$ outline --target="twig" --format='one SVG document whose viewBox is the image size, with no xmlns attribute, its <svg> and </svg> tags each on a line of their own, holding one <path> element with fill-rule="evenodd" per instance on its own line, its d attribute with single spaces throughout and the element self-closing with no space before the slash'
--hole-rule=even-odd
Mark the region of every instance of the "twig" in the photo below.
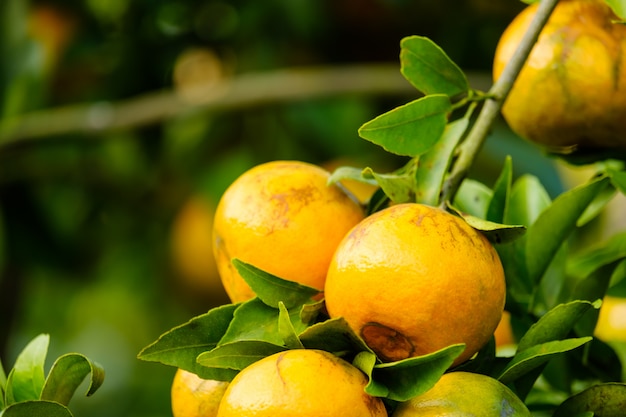
<svg viewBox="0 0 626 417">
<path fill-rule="evenodd" d="M 489 91 L 488 96 L 475 122 L 462 145 L 462 150 L 443 186 L 441 203 L 444 207 L 454 197 L 461 183 L 467 175 L 476 156 L 480 150 L 495 120 L 498 116 L 503 103 L 510 91 L 514 82 L 527 59 L 542 30 L 559 0 L 542 0 L 539 5 L 537 11 L 512 58 L 507 64 L 499 78 L 495 82 Z"/>
<path fill-rule="evenodd" d="M 110 130 L 134 128 L 194 112 L 223 111 L 280 102 L 301 100 L 348 94 L 383 95 L 416 94 L 415 90 L 401 75 L 397 64 L 364 64 L 342 67 L 327 67 L 279 70 L 271 72 L 242 75 L 221 83 L 197 87 L 191 96 L 170 90 L 155 92 L 118 102 L 106 102 L 86 103 L 60 108 L 48 109 L 19 116 L 10 119 L 0 120 L 0 148 L 28 140 L 72 133 L 99 133 Z"/>
</svg>

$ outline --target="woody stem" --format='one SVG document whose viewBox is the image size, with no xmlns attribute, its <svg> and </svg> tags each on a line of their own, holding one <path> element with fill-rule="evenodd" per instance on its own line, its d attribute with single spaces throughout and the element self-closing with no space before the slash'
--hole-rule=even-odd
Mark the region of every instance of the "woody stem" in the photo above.
<svg viewBox="0 0 626 417">
<path fill-rule="evenodd" d="M 443 185 L 441 200 L 442 207 L 453 199 L 462 182 L 466 177 L 492 126 L 499 114 L 503 103 L 510 91 L 540 34 L 557 4 L 559 0 L 541 0 L 536 13 L 515 52 L 512 58 L 505 67 L 502 73 L 492 86 L 488 93 L 483 106 L 475 122 L 461 146 L 460 153 Z"/>
</svg>

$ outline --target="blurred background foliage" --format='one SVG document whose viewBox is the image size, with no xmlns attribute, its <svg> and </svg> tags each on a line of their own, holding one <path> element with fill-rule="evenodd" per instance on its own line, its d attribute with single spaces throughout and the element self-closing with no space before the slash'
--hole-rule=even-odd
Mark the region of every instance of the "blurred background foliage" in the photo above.
<svg viewBox="0 0 626 417">
<path fill-rule="evenodd" d="M 77 416 L 169 416 L 169 389 L 174 370 L 136 360 L 137 352 L 164 331 L 227 300 L 214 272 L 210 250 L 211 210 L 228 184 L 248 167 L 273 159 L 298 159 L 332 167 L 339 163 L 388 169 L 398 168 L 403 161 L 357 137 L 359 125 L 417 95 L 408 88 L 381 94 L 366 91 L 246 106 L 172 113 L 135 126 L 131 122 L 124 128 L 110 129 L 105 126 L 118 102 L 144 96 L 134 111 L 152 108 L 151 93 L 162 92 L 193 102 L 212 85 L 247 74 L 299 67 L 315 68 L 384 63 L 398 68 L 399 41 L 406 35 L 424 35 L 436 41 L 469 75 L 474 88 L 489 88 L 491 60 L 500 32 L 525 4 L 518 1 L 464 0 L 149 0 L 1 0 L 0 13 L 0 357 L 7 368 L 27 341 L 39 333 L 51 333 L 51 358 L 68 351 L 79 352 L 102 364 L 108 373 L 103 386 L 91 399 L 76 397 L 71 406 Z M 564 187 L 554 162 L 498 124 L 485 146 L 472 176 L 491 185 L 505 155 L 512 154 L 517 175 L 528 172 L 539 177 L 553 196 Z M 70 123 L 61 111 L 50 118 L 31 119 L 38 136 L 15 138 L 13 128 L 30 115 L 68 107 L 82 110 L 88 122 L 102 129 L 45 132 L 54 123 Z"/>
</svg>

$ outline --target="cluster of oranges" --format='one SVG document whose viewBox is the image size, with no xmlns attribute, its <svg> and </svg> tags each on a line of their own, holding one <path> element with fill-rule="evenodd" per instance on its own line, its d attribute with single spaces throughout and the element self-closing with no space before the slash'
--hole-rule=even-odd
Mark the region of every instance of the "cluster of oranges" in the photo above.
<svg viewBox="0 0 626 417">
<path fill-rule="evenodd" d="M 215 212 L 213 227 L 214 253 L 218 271 L 230 300 L 236 304 L 256 296 L 231 261 L 236 258 L 286 280 L 294 281 L 319 290 L 330 318 L 342 317 L 375 353 L 381 362 L 391 362 L 431 353 L 453 344 L 465 344 L 465 351 L 454 361 L 453 366 L 466 361 L 489 341 L 501 319 L 506 293 L 503 269 L 497 253 L 488 240 L 459 217 L 439 208 L 413 203 L 391 205 L 368 216 L 362 203 L 341 183 L 329 183 L 330 173 L 321 167 L 300 161 L 273 161 L 253 167 L 234 181 L 222 196 Z M 244 369 L 230 383 L 212 384 L 179 370 L 171 390 L 175 417 L 212 414 L 190 410 L 207 402 L 200 399 L 212 398 L 218 416 L 268 416 L 293 415 L 295 406 L 300 415 L 328 415 L 339 410 L 352 410 L 355 416 L 386 416 L 387 411 L 382 400 L 364 393 L 367 377 L 352 364 L 331 353 L 310 349 L 293 349 L 270 356 Z M 181 399 L 195 396 L 201 400 L 191 401 Z"/>
<path fill-rule="evenodd" d="M 215 266 L 228 297 L 232 303 L 245 302 L 256 295 L 231 262 L 236 258 L 273 275 L 317 289 L 329 318 L 343 318 L 383 364 L 432 353 L 454 344 L 463 344 L 464 350 L 432 389 L 392 408 L 392 417 L 455 415 L 501 415 L 530 416 L 528 409 L 508 388 L 493 378 L 453 369 L 473 357 L 494 335 L 498 344 L 514 343 L 504 308 L 506 289 L 504 273 L 496 250 L 485 237 L 459 217 L 440 208 L 417 203 L 392 204 L 370 214 L 364 210 L 372 189 L 356 197 L 347 183 L 330 183 L 330 173 L 321 167 L 298 161 L 275 161 L 255 166 L 236 179 L 221 197 L 211 224 Z M 624 148 L 623 135 L 626 105 L 621 89 L 626 76 L 619 59 L 626 45 L 625 26 L 611 24 L 615 17 L 602 0 L 563 0 L 553 14 L 505 103 L 502 113 L 513 130 L 520 136 L 554 149 Z M 179 369 L 172 384 L 172 406 L 175 417 L 293 416 L 346 415 L 353 416 L 386 416 L 391 411 L 382 399 L 366 394 L 367 376 L 355 366 L 334 353 L 305 348 L 287 350 L 264 358 L 241 370 L 231 382 L 208 381 Z M 498 78 L 506 62 L 510 59 L 537 8 L 535 4 L 526 9 L 503 34 L 495 56 L 494 79 Z M 606 331 L 599 323 L 597 334 L 603 338 Z M 583 76 L 598 72 L 607 76 Z"/>
</svg>

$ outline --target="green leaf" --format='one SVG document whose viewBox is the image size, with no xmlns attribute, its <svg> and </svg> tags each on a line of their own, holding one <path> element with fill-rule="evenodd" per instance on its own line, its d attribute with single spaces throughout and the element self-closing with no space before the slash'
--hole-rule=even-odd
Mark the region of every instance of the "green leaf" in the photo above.
<svg viewBox="0 0 626 417">
<path fill-rule="evenodd" d="M 283 303 L 279 303 L 278 331 L 283 341 L 284 345 L 290 349 L 295 349 L 304 347 L 299 339 L 295 328 L 291 320 L 289 313 L 287 309 Z"/>
<path fill-rule="evenodd" d="M 613 271 L 606 294 L 618 297 L 626 297 L 626 259 L 620 261 Z"/>
<path fill-rule="evenodd" d="M 139 359 L 147 361 L 159 362 L 163 364 L 177 367 L 192 372 L 205 379 L 217 379 L 214 374 L 207 373 L 205 369 L 197 364 L 196 359 L 200 353 L 214 349 L 227 330 L 235 311 L 241 305 L 237 304 L 228 304 L 213 309 L 206 313 L 193 318 L 189 321 L 172 329 L 160 336 L 158 340 L 143 349 L 138 355 Z"/>
<path fill-rule="evenodd" d="M 465 350 L 465 344 L 455 344 L 426 355 L 409 358 L 395 362 L 376 364 L 372 371 L 372 378 L 377 384 L 385 386 L 388 391 L 386 398 L 396 401 L 406 401 L 425 392 L 433 386 L 450 367 L 455 359 Z M 369 383 L 365 390 L 372 395 L 369 391 Z"/>
<path fill-rule="evenodd" d="M 626 20 L 626 1 L 624 0 L 605 0 L 606 4 L 608 4 L 616 15 L 617 16 L 622 20 Z"/>
<path fill-rule="evenodd" d="M 393 202 L 397 204 L 416 201 L 414 192 L 415 188 L 415 174 L 411 167 L 407 166 L 402 169 L 390 174 L 382 174 L 374 172 L 370 167 L 363 169 L 363 175 L 367 178 L 373 178 L 383 191 L 388 198 Z"/>
<path fill-rule="evenodd" d="M 567 287 L 569 298 L 578 299 L 586 299 L 590 301 L 595 301 L 601 298 L 606 294 L 613 271 L 617 268 L 618 263 L 605 265 L 600 267 L 585 278 L 568 280 Z M 576 330 L 579 335 L 591 335 L 594 331 L 598 315 L 598 311 L 593 311 L 583 317 L 576 325 Z"/>
<path fill-rule="evenodd" d="M 389 203 L 391 200 L 383 190 L 380 186 L 373 194 L 370 199 L 367 205 L 366 210 L 366 215 L 368 216 L 387 207 L 388 207 Z"/>
<path fill-rule="evenodd" d="M 69 409 L 65 406 L 56 402 L 40 400 L 29 400 L 27 401 L 17 403 L 10 406 L 0 413 L 0 417 L 71 417 L 73 416 Z"/>
<path fill-rule="evenodd" d="M 504 218 L 506 224 L 524 225 L 528 227 L 534 223 L 536 219 L 551 203 L 548 193 L 536 177 L 529 175 L 523 175 L 514 182 L 512 186 L 507 207 Z M 526 259 L 526 244 L 527 236 L 524 236 L 508 245 L 501 245 L 496 247 L 503 265 L 507 279 L 507 305 L 516 302 L 526 306 L 530 304 L 535 288 L 535 284 L 531 282 L 528 275 Z"/>
<path fill-rule="evenodd" d="M 574 301 L 569 303 L 556 306 L 541 317 L 537 322 L 533 324 L 519 341 L 517 349 L 516 356 L 525 350 L 546 343 L 558 340 L 564 339 L 578 323 L 578 322 L 592 307 L 597 309 L 601 303 L 592 303 L 585 301 Z M 516 391 L 520 398 L 524 398 L 530 391 L 535 384 L 536 380 L 543 372 L 547 361 L 543 362 L 537 359 L 536 367 L 516 378 L 514 384 Z"/>
<path fill-rule="evenodd" d="M 623 282 L 626 275 L 626 232 L 615 234 L 606 241 L 591 249 L 571 256 L 566 264 L 567 280 L 561 295 L 561 299 L 585 299 L 591 301 L 605 296 L 607 292 L 619 292 L 624 286 Z M 598 314 L 588 314 L 578 323 L 576 330 L 582 334 L 593 334 Z"/>
<path fill-rule="evenodd" d="M 40 334 L 28 343 L 18 356 L 14 365 L 7 378 L 5 405 L 6 406 L 19 402 L 39 399 L 45 382 L 44 366 L 49 344 L 49 335 L 45 334 Z"/>
<path fill-rule="evenodd" d="M 610 172 L 610 175 L 613 186 L 619 190 L 622 194 L 626 195 L 626 171 L 621 170 L 623 171 L 618 171 Z"/>
<path fill-rule="evenodd" d="M 542 212 L 537 219 L 527 230 L 525 253 L 528 275 L 531 282 L 537 283 L 545 272 L 558 250 L 574 229 L 580 217 L 597 194 L 603 190 L 609 183 L 609 179 L 605 177 L 574 188 L 558 196 L 549 207 Z M 550 229 L 550 233 L 545 232 Z"/>
<path fill-rule="evenodd" d="M 377 182 L 372 178 L 367 177 L 363 175 L 364 168 L 359 168 L 347 166 L 341 166 L 334 170 L 331 174 L 328 180 L 328 184 L 332 184 L 340 182 L 342 180 L 348 179 L 357 181 L 376 186 Z"/>
<path fill-rule="evenodd" d="M 554 412 L 553 417 L 567 417 L 581 414 L 587 412 L 591 412 L 600 417 L 622 417 L 626 408 L 626 384 L 622 383 L 614 383 L 603 383 L 592 386 L 579 393 L 572 396 L 563 402 Z"/>
<path fill-rule="evenodd" d="M 548 342 L 535 345 L 517 353 L 497 378 L 506 385 L 512 383 L 523 376 L 548 362 L 552 357 L 575 349 L 592 340 L 592 337 L 582 337 Z"/>
<path fill-rule="evenodd" d="M 504 223 L 509 224 L 519 224 L 529 226 L 534 223 L 539 216 L 551 203 L 549 195 L 537 177 L 526 174 L 519 178 L 513 183 L 507 211 L 505 214 Z"/>
<path fill-rule="evenodd" d="M 610 184 L 598 193 L 593 199 L 585 210 L 581 215 L 576 224 L 577 227 L 581 227 L 585 225 L 595 219 L 606 207 L 613 199 L 617 193 L 617 190 Z"/>
<path fill-rule="evenodd" d="M 481 218 L 460 212 L 454 208 L 449 206 L 450 209 L 454 211 L 468 223 L 473 228 L 481 232 L 491 243 L 498 244 L 507 243 L 515 240 L 524 235 L 526 229 L 524 226 L 516 225 L 506 225 L 484 220 Z"/>
<path fill-rule="evenodd" d="M 0 268 L 3 269 L 6 261 L 6 254 L 7 250 L 6 245 L 5 232 L 4 217 L 2 212 L 2 208 L 0 206 Z M 0 387 L 2 386 L 2 377 L 0 374 Z M 0 388 L 0 395 L 2 390 Z M 1 368 L 0 372 L 2 372 Z"/>
<path fill-rule="evenodd" d="M 330 352 L 340 356 L 347 354 L 365 351 L 373 352 L 357 334 L 352 329 L 342 317 L 339 317 L 326 320 L 322 322 L 314 324 L 304 330 L 299 336 L 302 343 L 307 349 L 318 349 Z"/>
<path fill-rule="evenodd" d="M 302 308 L 300 312 L 300 321 L 306 326 L 310 325 L 316 321 L 320 315 L 325 312 L 325 305 L 324 300 L 322 300 L 309 304 L 305 304 Z"/>
<path fill-rule="evenodd" d="M 493 193 L 491 189 L 485 185 L 475 180 L 469 179 L 465 179 L 461 184 L 457 192 L 453 201 L 453 207 L 459 212 L 465 213 L 480 218 L 485 218 L 486 216 L 488 204 L 492 198 Z"/>
<path fill-rule="evenodd" d="M 3 365 L 1 359 L 0 362 L 0 410 L 4 409 L 5 407 L 5 398 L 6 384 L 7 380 Z"/>
<path fill-rule="evenodd" d="M 585 253 L 579 253 L 569 259 L 567 266 L 567 274 L 573 276 L 583 278 L 588 276 L 596 270 L 603 266 L 610 264 L 622 259 L 626 258 L 626 232 L 622 232 L 614 235 L 600 245 L 589 250 Z"/>
<path fill-rule="evenodd" d="M 519 341 L 517 348 L 518 353 L 530 348 L 536 345 L 565 338 L 584 314 L 592 308 L 598 309 L 600 304 L 582 300 L 577 300 L 565 304 L 561 304 L 553 308 L 535 322 Z"/>
<path fill-rule="evenodd" d="M 239 273 L 255 293 L 259 299 L 269 306 L 277 309 L 279 302 L 283 302 L 287 308 L 291 308 L 302 305 L 308 301 L 314 296 L 320 293 L 319 290 L 291 281 L 277 277 L 239 259 L 233 259 L 232 262 Z"/>
<path fill-rule="evenodd" d="M 401 49 L 400 57 L 401 65 L 401 73 L 415 88 L 424 94 L 444 94 L 451 97 L 468 92 L 469 88 L 469 83 L 464 73 L 448 56 L 441 48 L 428 38 L 417 36 L 411 36 L 401 39 Z"/>
<path fill-rule="evenodd" d="M 504 163 L 502 170 L 493 188 L 493 194 L 488 206 L 486 215 L 486 219 L 492 222 L 499 223 L 504 223 L 505 221 L 508 205 L 508 198 L 510 194 L 512 186 L 513 169 L 512 168 L 512 160 L 510 156 L 507 156 Z"/>
<path fill-rule="evenodd" d="M 377 355 L 370 351 L 362 351 L 357 354 L 352 361 L 352 364 L 368 376 L 368 383 L 366 386 L 365 391 L 372 396 L 382 398 L 386 398 L 389 394 L 389 389 L 383 384 L 373 378 L 373 370 L 378 360 Z"/>
<path fill-rule="evenodd" d="M 432 148 L 419 157 L 418 166 L 416 176 L 415 201 L 419 203 L 435 206 L 439 205 L 439 203 L 443 181 L 453 158 L 456 147 L 465 133 L 469 124 L 470 111 L 465 116 L 448 124 L 445 129 L 441 139 L 434 144 Z"/>
<path fill-rule="evenodd" d="M 607 344 L 617 357 L 618 361 L 621 365 L 621 375 L 619 379 L 613 379 L 615 380 L 626 381 L 626 341 L 609 341 L 605 344 Z M 615 361 L 611 364 L 616 363 Z"/>
<path fill-rule="evenodd" d="M 269 306 L 256 297 L 241 304 L 234 313 L 233 318 L 223 336 L 217 346 L 243 340 L 254 340 L 263 341 L 279 345 L 283 345 L 283 339 L 279 329 L 279 310 Z M 305 327 L 300 320 L 299 309 L 288 314 L 289 317 L 295 326 Z"/>
<path fill-rule="evenodd" d="M 83 381 L 87 375 L 91 374 L 91 378 L 86 395 L 91 396 L 103 383 L 105 374 L 104 369 L 98 364 L 79 354 L 74 353 L 70 353 L 61 356 L 54 362 L 48 375 L 41 394 L 41 399 L 44 400 L 54 401 L 67 406 L 76 390 Z"/>
<path fill-rule="evenodd" d="M 288 349 L 286 347 L 273 344 L 265 341 L 245 340 L 222 345 L 210 351 L 202 353 L 198 356 L 197 361 L 200 365 L 209 368 L 221 368 L 233 371 L 238 371 L 263 358 Z"/>
<path fill-rule="evenodd" d="M 358 132 L 361 137 L 382 147 L 387 151 L 394 154 L 413 157 L 426 153 L 441 137 L 448 122 L 448 115 L 452 108 L 449 98 L 445 95 L 437 94 L 426 96 L 394 109 L 383 114 L 366 123 L 359 128 Z"/>
</svg>

